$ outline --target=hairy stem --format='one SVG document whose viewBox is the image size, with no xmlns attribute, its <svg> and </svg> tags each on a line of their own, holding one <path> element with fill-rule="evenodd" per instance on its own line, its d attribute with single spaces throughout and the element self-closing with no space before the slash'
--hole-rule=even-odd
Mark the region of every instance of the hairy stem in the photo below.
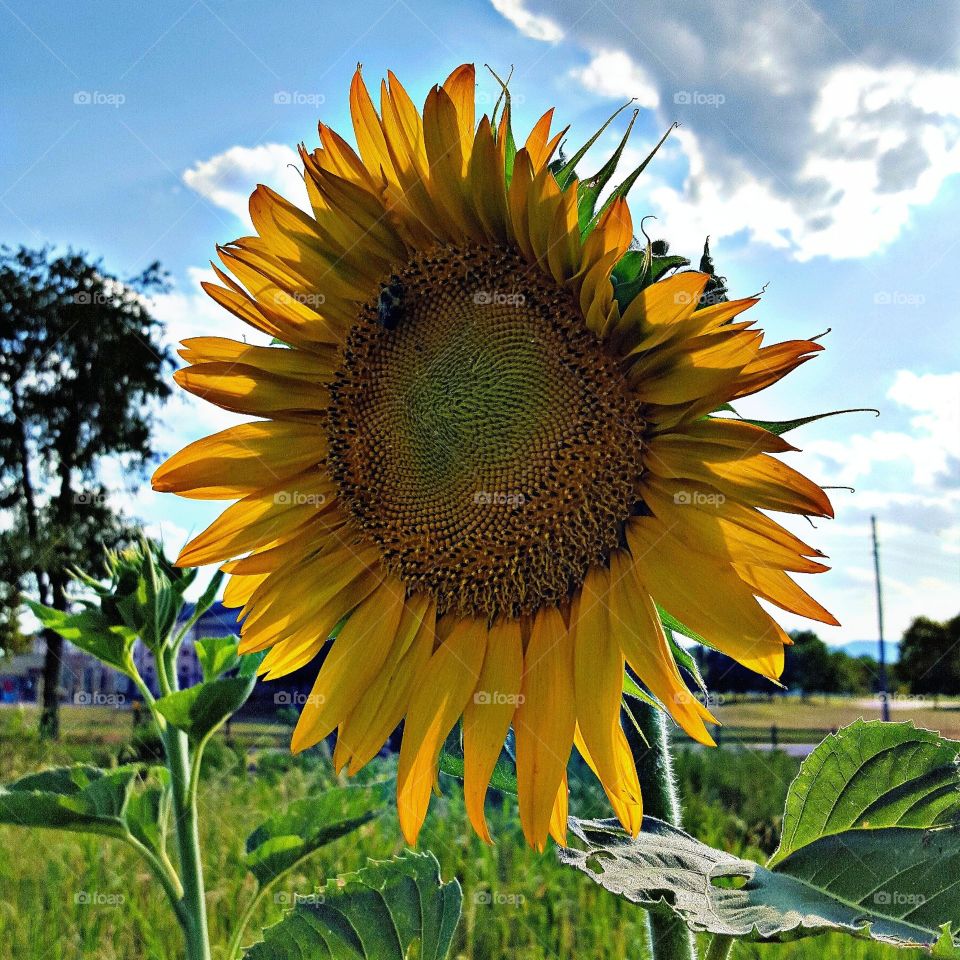
<svg viewBox="0 0 960 960">
<path fill-rule="evenodd" d="M 196 795 L 190 790 L 191 770 L 188 739 L 186 734 L 168 725 L 163 735 L 171 778 L 174 830 L 180 869 L 180 878 L 183 889 L 182 905 L 185 921 L 183 925 L 187 943 L 186 960 L 210 960 L 210 952 L 202 866 L 200 856 Z"/>
<path fill-rule="evenodd" d="M 734 941 L 732 937 L 717 934 L 713 937 L 708 951 L 705 960 L 726 960 L 730 955 Z"/>
<path fill-rule="evenodd" d="M 636 764 L 642 791 L 645 813 L 677 827 L 681 826 L 681 810 L 672 765 L 667 727 L 662 713 L 643 702 L 630 698 L 625 698 L 625 709 L 632 715 L 635 725 L 628 717 L 625 729 Z M 672 915 L 650 912 L 648 918 L 652 957 L 656 960 L 697 960 L 693 937 L 683 921 Z"/>
</svg>

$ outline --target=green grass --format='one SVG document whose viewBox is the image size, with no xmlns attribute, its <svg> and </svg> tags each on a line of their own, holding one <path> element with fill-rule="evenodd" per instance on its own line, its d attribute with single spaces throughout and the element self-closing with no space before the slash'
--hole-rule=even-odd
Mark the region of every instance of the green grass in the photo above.
<svg viewBox="0 0 960 960">
<path fill-rule="evenodd" d="M 523 844 L 512 799 L 490 800 L 488 813 L 497 844 L 487 848 L 467 827 L 460 784 L 443 777 L 444 797 L 434 800 L 419 845 L 436 853 L 445 877 L 458 877 L 464 889 L 464 912 L 455 943 L 455 955 L 472 960 L 571 958 L 644 958 L 645 914 L 558 863 L 552 851 L 537 855 Z M 167 960 L 180 955 L 179 935 L 160 891 L 133 853 L 119 843 L 94 837 L 0 828 L 0 945 L 15 945 L 17 960 Z M 316 751 L 295 760 L 285 753 L 263 752 L 255 772 L 248 769 L 248 752 L 220 744 L 213 751 L 207 782 L 202 791 L 201 810 L 214 958 L 222 960 L 232 921 L 253 892 L 240 860 L 245 837 L 272 811 L 334 782 L 327 760 Z M 680 750 L 677 762 L 688 830 L 709 843 L 762 860 L 775 847 L 783 794 L 799 763 L 793 757 L 736 750 Z M 309 894 L 325 877 L 362 867 L 367 857 L 384 858 L 403 848 L 395 816 L 392 812 L 316 854 L 299 874 L 286 879 L 255 919 L 254 930 L 278 920 L 293 894 Z M 30 719 L 6 710 L 0 713 L 0 753 L 5 759 L 3 777 L 11 779 L 38 766 L 82 760 L 104 762 L 130 732 L 126 724 L 119 736 L 101 725 L 95 743 L 79 742 L 73 717 L 66 743 L 53 746 L 37 742 Z M 864 960 L 921 955 L 828 936 L 783 946 L 738 945 L 733 957 L 808 960 Z M 576 784 L 571 801 L 573 812 L 586 816 L 609 815 L 601 793 L 593 784 Z M 367 777 L 389 773 L 386 759 L 369 768 Z M 82 893 L 97 895 L 98 905 L 75 902 Z"/>
</svg>

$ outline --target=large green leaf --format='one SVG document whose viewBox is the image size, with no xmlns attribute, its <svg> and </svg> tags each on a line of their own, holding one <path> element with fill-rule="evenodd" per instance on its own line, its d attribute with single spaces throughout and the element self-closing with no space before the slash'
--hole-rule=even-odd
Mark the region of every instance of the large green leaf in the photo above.
<svg viewBox="0 0 960 960">
<path fill-rule="evenodd" d="M 328 790 L 321 794 L 303 799 L 290 804 L 255 830 L 248 838 L 246 844 L 246 865 L 262 886 L 291 868 L 320 847 L 337 839 L 365 824 L 384 811 L 382 794 L 374 787 L 344 787 Z"/>
<path fill-rule="evenodd" d="M 250 948 L 244 956 L 249 960 L 312 960 L 316 958 L 361 958 L 365 960 L 444 960 L 449 951 L 461 908 L 462 894 L 458 881 L 442 882 L 436 858 L 430 853 L 407 852 L 391 860 L 383 862 L 370 861 L 368 866 L 357 873 L 329 882 L 311 896 L 302 900 L 277 924 L 264 930 L 264 941 Z"/>
<path fill-rule="evenodd" d="M 67 613 L 27 600 L 27 604 L 45 627 L 61 635 L 75 646 L 129 676 L 129 654 L 136 638 L 136 633 L 124 625 L 112 625 L 106 616 L 97 608 L 88 608 L 76 613 Z"/>
<path fill-rule="evenodd" d="M 235 677 L 204 682 L 184 690 L 174 692 L 156 701 L 156 707 L 170 724 L 196 738 L 201 738 L 215 729 L 244 704 L 252 692 L 256 677 L 240 675 Z"/>
<path fill-rule="evenodd" d="M 825 836 L 857 828 L 907 827 L 922 828 L 960 820 L 960 769 L 957 764 L 960 743 L 942 738 L 934 732 L 915 728 L 912 723 L 888 723 L 859 720 L 825 739 L 805 760 L 787 795 L 781 842 L 770 863 L 781 861 L 803 846 Z"/>
<path fill-rule="evenodd" d="M 851 830 L 815 841 L 770 869 L 709 847 L 675 827 L 646 816 L 641 833 L 633 839 L 614 821 L 570 821 L 571 829 L 585 849 L 559 849 L 561 861 L 582 871 L 606 889 L 648 909 L 678 913 L 693 930 L 753 940 L 782 941 L 836 930 L 901 946 L 943 945 L 945 928 L 960 929 L 960 884 L 955 883 L 960 867 L 960 832 L 956 828 Z"/>
<path fill-rule="evenodd" d="M 116 836 L 126 832 L 125 813 L 133 784 L 138 775 L 139 767 L 128 766 L 109 771 L 89 766 L 75 766 L 46 770 L 26 776 L 0 789 L 0 823 L 30 827 L 39 827 L 105 834 Z"/>
</svg>

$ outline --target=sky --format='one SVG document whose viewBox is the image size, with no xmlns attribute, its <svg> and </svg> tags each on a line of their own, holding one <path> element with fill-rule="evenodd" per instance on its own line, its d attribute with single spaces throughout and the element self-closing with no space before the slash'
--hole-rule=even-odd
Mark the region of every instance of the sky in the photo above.
<svg viewBox="0 0 960 960">
<path fill-rule="evenodd" d="M 216 245 L 249 232 L 246 198 L 259 181 L 305 204 L 295 165 L 297 142 L 315 146 L 319 119 L 350 136 L 346 91 L 358 61 L 371 86 L 391 68 L 418 102 L 459 63 L 477 63 L 479 110 L 489 110 L 498 89 L 482 64 L 512 75 L 515 130 L 522 133 L 551 105 L 569 129 L 569 153 L 630 98 L 641 111 L 622 164 L 638 163 L 672 122 L 680 124 L 630 195 L 635 224 L 648 214 L 647 230 L 696 262 L 706 234 L 733 297 L 766 290 L 754 314 L 772 341 L 828 333 L 825 352 L 772 389 L 737 406 L 742 415 L 777 420 L 857 406 L 878 409 L 817 422 L 794 433 L 790 463 L 832 490 L 836 520 L 788 524 L 827 553 L 834 569 L 804 583 L 842 622 L 816 631 L 830 644 L 877 637 L 869 516 L 876 514 L 880 537 L 888 639 L 896 640 L 917 614 L 944 620 L 960 611 L 960 352 L 957 339 L 960 189 L 960 6 L 951 1 L 815 3 L 686 0 L 637 4 L 560 0 L 356 0 L 348 4 L 238 0 L 169 0 L 155 4 L 0 1 L 0 244 L 72 246 L 102 257 L 112 272 L 131 277 L 156 258 L 170 271 L 174 289 L 153 303 L 171 342 L 206 333 L 238 338 L 250 332 L 199 290 Z M 112 500 L 175 548 L 214 519 L 218 506 L 153 493 L 118 464 L 104 465 Z M 164 455 L 237 419 L 181 393 L 159 414 L 156 446 Z M 589 154 L 580 172 L 594 173 L 623 134 L 625 110 Z M 805 622 L 782 613 L 787 629 Z"/>
</svg>

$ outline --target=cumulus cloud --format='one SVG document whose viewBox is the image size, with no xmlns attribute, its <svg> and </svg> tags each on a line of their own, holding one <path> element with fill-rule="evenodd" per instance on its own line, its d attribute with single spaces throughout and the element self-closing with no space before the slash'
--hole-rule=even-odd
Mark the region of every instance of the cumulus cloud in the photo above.
<svg viewBox="0 0 960 960">
<path fill-rule="evenodd" d="M 304 209 L 309 209 L 300 170 L 300 160 L 295 150 L 289 146 L 278 144 L 262 144 L 254 147 L 234 146 L 207 160 L 199 162 L 182 174 L 184 183 L 214 204 L 228 211 L 249 225 L 248 202 L 253 185 L 262 182 Z"/>
<path fill-rule="evenodd" d="M 607 96 L 642 77 L 649 82 L 647 105 L 659 104 L 661 121 L 681 120 L 686 132 L 675 141 L 687 160 L 687 173 L 679 187 L 653 175 L 652 209 L 666 221 L 682 225 L 692 215 L 708 222 L 715 237 L 744 234 L 754 242 L 787 250 L 797 259 L 865 257 L 884 248 L 904 230 L 913 209 L 931 202 L 947 178 L 960 171 L 960 76 L 952 40 L 960 29 L 960 7 L 943 0 L 932 0 L 923 18 L 909 17 L 903 5 L 887 0 L 865 7 L 817 2 L 761 7 L 743 0 L 722 4 L 692 0 L 678 7 L 662 2 L 619 8 L 615 17 L 603 3 L 587 10 L 572 0 L 552 0 L 549 8 L 555 23 L 595 58 L 573 74 L 587 89 Z"/>
<path fill-rule="evenodd" d="M 659 103 L 659 94 L 646 72 L 625 53 L 621 50 L 606 49 L 598 51 L 587 65 L 570 71 L 570 76 L 587 89 L 604 97 L 622 98 L 634 98 L 639 107 L 656 108 Z"/>
<path fill-rule="evenodd" d="M 564 32 L 553 20 L 546 16 L 534 14 L 527 9 L 522 0 L 491 0 L 495 9 L 518 28 L 520 32 L 533 39 L 548 42 L 557 42 L 563 38 Z"/>
</svg>

